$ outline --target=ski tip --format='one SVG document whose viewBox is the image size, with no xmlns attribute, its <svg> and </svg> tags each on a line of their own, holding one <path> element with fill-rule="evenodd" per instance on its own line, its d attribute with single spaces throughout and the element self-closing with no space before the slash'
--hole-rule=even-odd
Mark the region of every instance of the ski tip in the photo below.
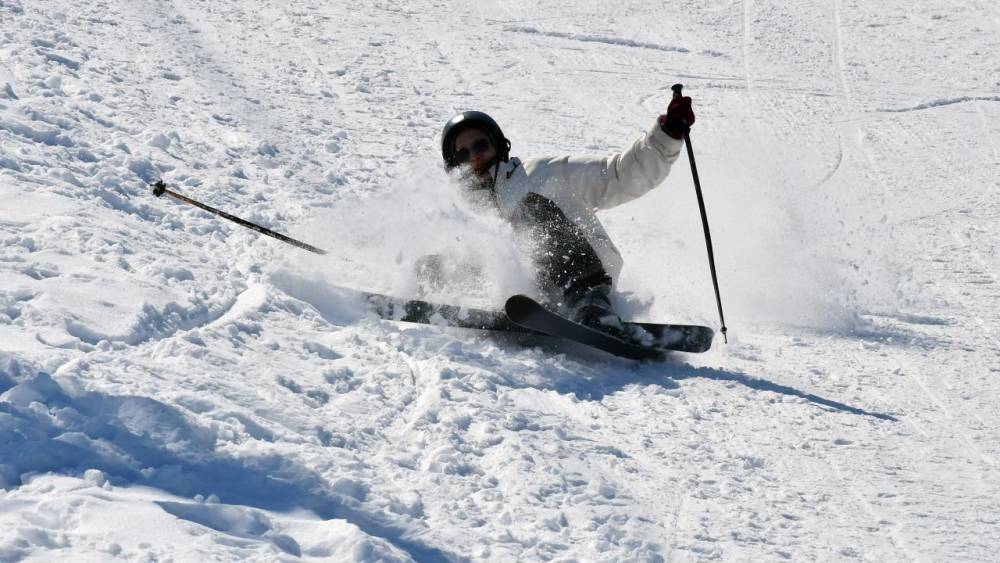
<svg viewBox="0 0 1000 563">
<path fill-rule="evenodd" d="M 511 296 L 507 299 L 504 306 L 505 312 L 509 315 L 513 312 L 521 310 L 527 307 L 539 306 L 538 305 L 537 301 L 525 295 L 519 294 Z"/>
</svg>

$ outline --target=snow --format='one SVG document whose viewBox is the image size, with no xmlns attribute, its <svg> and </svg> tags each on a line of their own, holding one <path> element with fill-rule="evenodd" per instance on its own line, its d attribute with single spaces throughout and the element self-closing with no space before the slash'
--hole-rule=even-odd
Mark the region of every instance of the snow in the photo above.
<svg viewBox="0 0 1000 563">
<path fill-rule="evenodd" d="M 1000 544 L 1000 400 L 1000 179 L 1000 23 L 993 2 L 696 2 L 632 2 L 609 11 L 606 3 L 320 3 L 307 1 L 0 2 L 0 560 L 662 561 L 741 560 L 992 560 Z M 439 129 L 457 110 L 482 109 L 496 116 L 520 157 L 567 153 L 603 154 L 626 145 L 664 109 L 676 81 L 694 98 L 698 120 L 691 134 L 712 228 L 731 343 L 662 364 L 635 364 L 569 345 L 382 321 L 366 311 L 356 290 L 413 291 L 412 264 L 426 252 L 443 252 L 488 267 L 489 285 L 469 276 L 445 291 L 482 306 L 528 287 L 529 268 L 514 250 L 510 228 L 465 206 L 437 162 Z M 618 302 L 636 320 L 717 323 L 689 165 L 682 159 L 663 186 L 640 200 L 600 215 L 626 259 Z M 148 183 L 162 177 L 174 190 L 331 251 L 315 256 L 152 193 Z"/>
</svg>

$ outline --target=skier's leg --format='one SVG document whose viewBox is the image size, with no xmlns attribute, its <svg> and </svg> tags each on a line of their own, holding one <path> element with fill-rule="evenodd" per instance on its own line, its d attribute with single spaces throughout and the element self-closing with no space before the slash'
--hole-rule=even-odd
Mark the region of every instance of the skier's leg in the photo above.
<svg viewBox="0 0 1000 563">
<path fill-rule="evenodd" d="M 535 261 L 539 271 L 538 282 L 554 301 L 562 303 L 572 319 L 580 321 L 586 316 L 593 316 L 598 313 L 614 316 L 609 297 L 613 282 L 596 253 L 579 227 L 567 218 L 554 202 L 537 194 L 529 194 L 525 199 L 516 218 L 516 226 L 529 229 L 535 246 Z"/>
<path fill-rule="evenodd" d="M 561 303 L 570 319 L 623 339 L 648 344 L 653 337 L 638 327 L 627 327 L 614 311 L 610 299 L 613 280 L 579 227 L 567 218 L 554 202 L 536 194 L 529 194 L 525 199 L 515 221 L 517 227 L 529 229 L 535 243 L 535 260 L 539 270 L 539 285 L 551 293 L 554 301 Z"/>
</svg>

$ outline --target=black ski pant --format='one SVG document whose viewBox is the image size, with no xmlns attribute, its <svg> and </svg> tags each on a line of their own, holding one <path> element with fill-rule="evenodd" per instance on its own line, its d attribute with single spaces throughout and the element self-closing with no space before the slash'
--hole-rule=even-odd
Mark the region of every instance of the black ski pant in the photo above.
<svg viewBox="0 0 1000 563">
<path fill-rule="evenodd" d="M 538 271 L 537 283 L 542 289 L 570 305 L 597 288 L 605 292 L 610 291 L 612 281 L 595 251 L 586 238 L 580 227 L 568 219 L 559 207 L 552 201 L 538 194 L 530 193 L 521 203 L 512 221 L 516 230 L 526 229 L 534 244 L 534 258 Z"/>
</svg>

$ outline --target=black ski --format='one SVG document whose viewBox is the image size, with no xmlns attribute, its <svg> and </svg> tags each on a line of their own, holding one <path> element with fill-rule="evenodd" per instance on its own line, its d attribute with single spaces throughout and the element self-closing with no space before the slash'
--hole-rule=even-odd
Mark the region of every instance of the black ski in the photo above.
<svg viewBox="0 0 1000 563">
<path fill-rule="evenodd" d="M 434 303 L 415 299 L 409 300 L 373 293 L 365 293 L 364 298 L 371 306 L 373 311 L 380 317 L 388 320 L 471 329 L 510 332 L 537 332 L 514 324 L 501 312 L 461 306 Z"/>
<path fill-rule="evenodd" d="M 516 295 L 506 300 L 505 309 L 508 317 L 516 324 L 554 336 L 567 339 L 599 349 L 614 355 L 637 360 L 658 360 L 664 358 L 664 351 L 656 348 L 637 345 L 574 322 L 545 308 L 533 299 L 523 295 Z"/>
<path fill-rule="evenodd" d="M 389 320 L 471 329 L 536 334 L 542 334 L 576 340 L 588 345 L 586 338 L 595 332 L 598 340 L 603 341 L 620 351 L 617 355 L 641 359 L 660 358 L 665 351 L 680 351 L 692 353 L 704 352 L 711 347 L 714 334 L 711 328 L 701 326 L 648 323 L 624 323 L 641 327 L 654 337 L 654 344 L 648 348 L 625 343 L 612 337 L 577 324 L 546 310 L 534 300 L 525 296 L 515 296 L 508 300 L 505 313 L 489 310 L 434 303 L 420 300 L 407 300 L 379 294 L 365 293 L 364 298 L 372 306 L 372 310 L 382 318 Z M 556 334 L 555 326 L 566 326 L 566 324 L 583 329 L 585 339 L 581 340 L 566 333 Z M 533 312 L 535 319 L 550 319 L 556 316 L 560 321 L 532 325 L 526 314 Z M 513 322 L 511 315 L 511 306 L 516 307 L 514 313 L 521 322 Z M 630 353 L 620 345 L 637 348 Z M 617 353 L 594 344 L 589 344 L 614 354 Z M 614 344 L 604 339 L 613 339 Z"/>
<path fill-rule="evenodd" d="M 600 349 L 611 354 L 636 360 L 663 359 L 668 351 L 703 352 L 710 348 L 714 332 L 711 328 L 691 325 L 658 325 L 645 323 L 640 325 L 653 335 L 655 340 L 650 346 L 620 339 L 606 333 L 574 322 L 544 307 L 532 298 L 522 295 L 515 295 L 507 300 L 505 307 L 507 315 L 515 324 L 554 336 L 561 337 Z"/>
</svg>

